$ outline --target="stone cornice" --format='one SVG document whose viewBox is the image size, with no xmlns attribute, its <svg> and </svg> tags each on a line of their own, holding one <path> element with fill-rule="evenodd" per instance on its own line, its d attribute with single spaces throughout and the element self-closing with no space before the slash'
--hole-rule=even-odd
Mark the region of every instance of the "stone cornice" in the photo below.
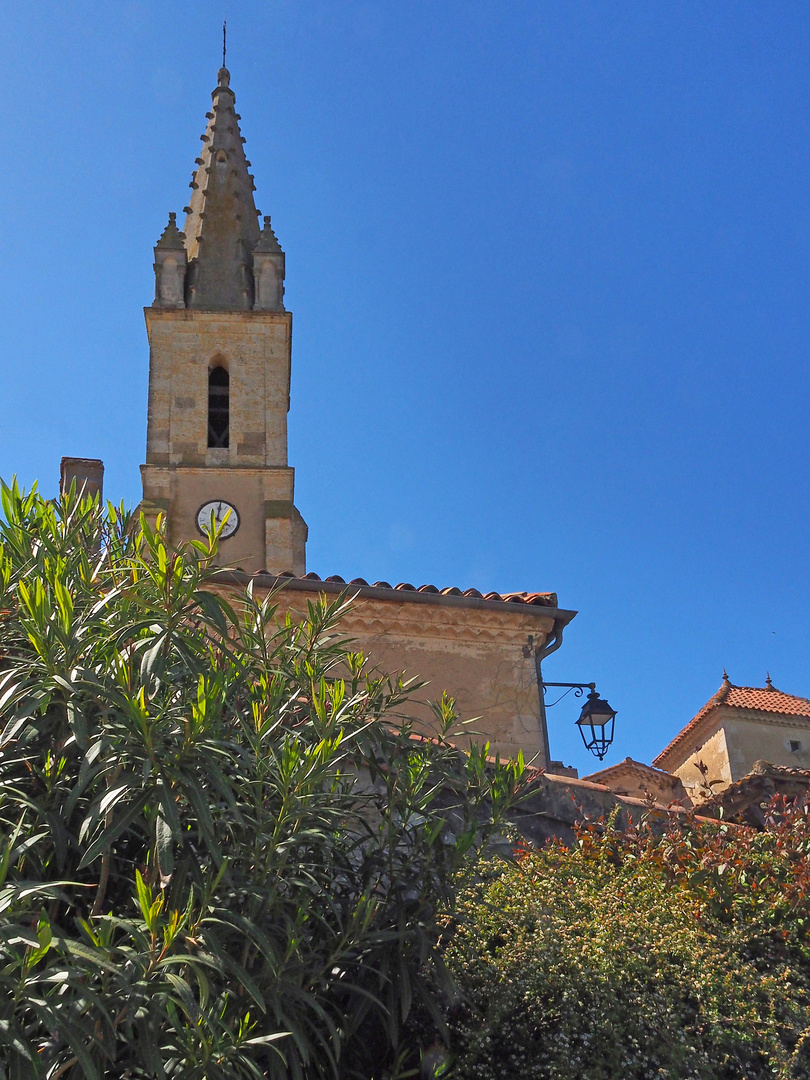
<svg viewBox="0 0 810 1080">
<path fill-rule="evenodd" d="M 288 311 L 251 310 L 225 310 L 194 308 L 168 308 L 156 306 L 147 306 L 143 308 L 147 326 L 152 321 L 176 321 L 231 322 L 236 326 L 251 321 L 285 323 L 292 324 L 292 313 Z"/>
</svg>

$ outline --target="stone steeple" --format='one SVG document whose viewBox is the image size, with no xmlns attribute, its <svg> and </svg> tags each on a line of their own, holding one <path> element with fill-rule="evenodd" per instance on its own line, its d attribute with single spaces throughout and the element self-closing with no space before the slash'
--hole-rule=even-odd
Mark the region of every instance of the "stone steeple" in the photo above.
<svg viewBox="0 0 810 1080">
<path fill-rule="evenodd" d="M 191 185 L 192 193 L 182 233 L 173 213 L 154 250 L 155 302 L 145 310 L 150 349 L 146 463 L 142 466 L 143 490 L 142 511 L 153 518 L 164 513 L 170 543 L 189 541 L 206 531 L 213 511 L 228 525 L 221 537 L 221 558 L 227 564 L 253 571 L 305 573 L 306 524 L 294 504 L 294 472 L 287 460 L 287 414 L 289 407 L 292 317 L 283 307 L 285 256 L 267 217 L 261 229 L 253 197 L 254 184 L 245 155 L 228 70 L 220 69 L 201 152 Z"/>
<path fill-rule="evenodd" d="M 283 312 L 285 255 L 266 216 L 263 230 L 259 227 L 253 193 L 255 186 L 245 154 L 228 70 L 223 67 L 218 71 L 218 84 L 212 95 L 212 111 L 207 113 L 208 125 L 202 138 L 203 146 L 191 183 L 192 193 L 183 232 L 178 231 L 174 213 L 155 248 L 155 307 L 176 307 L 216 311 L 244 311 L 250 309 Z"/>
<path fill-rule="evenodd" d="M 212 94 L 212 111 L 206 114 L 208 121 L 206 132 L 201 137 L 203 146 L 191 184 L 192 192 L 184 227 L 185 245 L 188 261 L 185 291 L 185 307 L 212 310 L 251 310 L 254 305 L 253 252 L 260 235 L 254 196 L 255 186 L 244 151 L 238 115 L 235 111 L 235 94 L 230 88 L 230 74 L 224 66 L 218 71 L 217 86 Z"/>
</svg>

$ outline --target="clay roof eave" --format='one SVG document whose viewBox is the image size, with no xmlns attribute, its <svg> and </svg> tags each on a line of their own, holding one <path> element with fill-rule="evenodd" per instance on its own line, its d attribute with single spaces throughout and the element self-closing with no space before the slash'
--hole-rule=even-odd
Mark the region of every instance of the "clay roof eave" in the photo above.
<svg viewBox="0 0 810 1080">
<path fill-rule="evenodd" d="M 554 620 L 561 627 L 566 625 L 577 615 L 576 611 L 559 608 L 539 598 L 553 596 L 553 594 L 505 594 L 502 598 L 494 599 L 437 591 L 421 591 L 413 588 L 385 587 L 324 579 L 271 574 L 263 571 L 252 574 L 240 571 L 223 570 L 214 575 L 213 582 L 218 583 L 245 586 L 252 581 L 257 586 L 268 589 L 281 588 L 287 590 L 338 595 L 343 593 L 380 600 L 482 610 L 502 613 L 509 612 Z M 522 595 L 526 599 L 516 599 Z"/>
</svg>

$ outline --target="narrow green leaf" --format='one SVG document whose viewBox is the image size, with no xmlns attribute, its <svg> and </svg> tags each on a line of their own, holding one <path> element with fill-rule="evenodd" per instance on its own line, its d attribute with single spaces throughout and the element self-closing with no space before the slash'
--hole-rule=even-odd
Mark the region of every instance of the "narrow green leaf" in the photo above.
<svg viewBox="0 0 810 1080">
<path fill-rule="evenodd" d="M 246 1040 L 246 1045 L 267 1045 L 275 1042 L 281 1039 L 290 1037 L 291 1033 L 290 1030 L 269 1035 L 256 1037 Z"/>
<path fill-rule="evenodd" d="M 113 843 L 136 819 L 142 811 L 150 796 L 149 790 L 143 790 L 133 801 L 122 814 L 106 827 L 85 852 L 78 865 L 79 870 L 89 865 L 98 857 L 110 848 Z"/>
<path fill-rule="evenodd" d="M 160 810 L 156 817 L 155 827 L 156 837 L 156 851 L 162 886 L 167 884 L 174 871 L 174 847 L 172 831 Z"/>
<path fill-rule="evenodd" d="M 60 952 L 67 952 L 97 967 L 116 975 L 120 975 L 120 966 L 110 961 L 105 952 L 77 939 L 58 936 L 53 936 L 52 945 Z"/>
<path fill-rule="evenodd" d="M 150 911 L 152 903 L 152 898 L 150 890 L 146 885 L 139 870 L 136 869 L 136 885 L 139 904 L 144 920 L 148 926 L 150 915 Z"/>
</svg>

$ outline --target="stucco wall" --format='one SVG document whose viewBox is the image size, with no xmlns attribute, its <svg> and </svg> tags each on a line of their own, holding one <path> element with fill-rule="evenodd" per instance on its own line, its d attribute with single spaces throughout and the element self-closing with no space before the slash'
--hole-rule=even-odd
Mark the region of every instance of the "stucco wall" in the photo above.
<svg viewBox="0 0 810 1080">
<path fill-rule="evenodd" d="M 765 760 L 776 764 L 810 770 L 810 724 L 805 720 L 751 713 L 739 715 L 740 710 L 734 710 L 735 715 L 727 716 L 724 722 L 732 780 L 737 780 L 751 772 L 756 761 Z M 798 743 L 798 749 L 791 751 L 791 742 Z"/>
<path fill-rule="evenodd" d="M 671 770 L 680 778 L 690 797 L 695 797 L 695 789 L 704 783 L 702 775 L 696 763 L 701 761 L 708 769 L 706 778 L 707 782 L 720 781 L 713 786 L 715 791 L 723 790 L 733 779 L 729 763 L 725 729 L 722 725 L 722 720 L 718 716 L 716 724 L 691 751 L 681 764 Z"/>
</svg>

